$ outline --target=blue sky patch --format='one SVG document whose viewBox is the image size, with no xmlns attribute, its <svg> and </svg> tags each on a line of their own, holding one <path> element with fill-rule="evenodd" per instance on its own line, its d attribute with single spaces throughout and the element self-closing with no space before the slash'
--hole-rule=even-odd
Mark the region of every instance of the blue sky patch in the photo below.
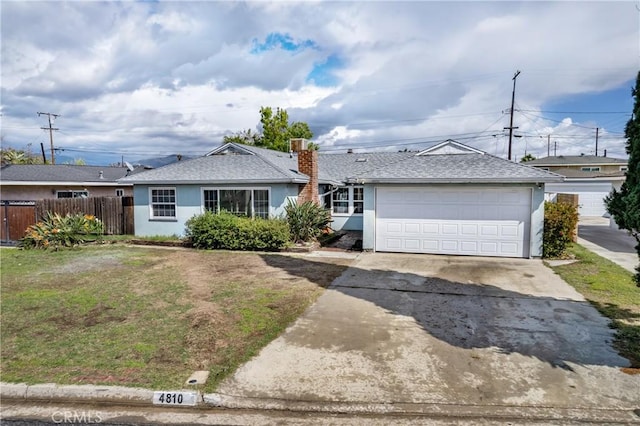
<svg viewBox="0 0 640 426">
<path fill-rule="evenodd" d="M 316 86 L 325 87 L 335 86 L 340 82 L 335 74 L 335 71 L 344 67 L 344 61 L 336 55 L 331 55 L 323 62 L 314 64 L 312 71 L 308 75 L 306 81 L 314 83 Z"/>
<path fill-rule="evenodd" d="M 253 39 L 252 44 L 253 45 L 250 53 L 255 54 L 259 54 L 263 52 L 273 50 L 277 48 L 291 52 L 298 52 L 310 48 L 317 48 L 316 44 L 312 39 L 300 40 L 295 40 L 288 34 L 274 32 L 267 35 L 263 43 L 259 43 L 257 39 Z"/>
<path fill-rule="evenodd" d="M 561 120 L 566 117 L 571 117 L 576 122 L 588 122 L 593 123 L 597 126 L 604 127 L 611 132 L 623 132 L 627 121 L 630 117 L 633 107 L 633 99 L 631 95 L 631 89 L 634 84 L 634 80 L 630 80 L 616 88 L 603 92 L 578 94 L 563 97 L 544 104 L 541 109 L 545 111 L 542 115 L 557 120 Z"/>
</svg>

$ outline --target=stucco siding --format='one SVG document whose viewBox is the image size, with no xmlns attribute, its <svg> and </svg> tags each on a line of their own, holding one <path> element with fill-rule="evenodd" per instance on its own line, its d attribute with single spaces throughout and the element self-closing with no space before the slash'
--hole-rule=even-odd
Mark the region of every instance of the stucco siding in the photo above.
<svg viewBox="0 0 640 426">
<path fill-rule="evenodd" d="M 87 190 L 90 197 L 112 197 L 116 196 L 116 189 L 120 189 L 124 190 L 124 195 L 129 196 L 133 194 L 132 186 L 119 186 L 119 185 L 99 187 L 79 186 L 70 186 L 66 185 L 62 186 L 52 185 L 34 185 L 16 186 L 2 185 L 0 188 L 0 199 L 5 200 L 9 200 L 32 201 L 44 199 L 55 199 L 57 191 L 72 190 Z"/>
<path fill-rule="evenodd" d="M 346 231 L 363 231 L 363 215 L 359 214 L 358 215 L 354 214 L 355 215 L 332 216 L 331 228 L 335 231 L 345 230 Z"/>
<path fill-rule="evenodd" d="M 296 198 L 297 194 L 297 185 L 186 185 L 134 185 L 134 200 L 135 234 L 139 236 L 166 235 L 184 236 L 186 221 L 195 215 L 203 213 L 202 196 L 202 188 L 230 188 L 239 189 L 264 188 L 270 190 L 270 202 L 269 213 L 270 217 L 284 217 L 288 197 Z M 176 188 L 176 219 L 152 219 L 149 203 L 149 188 Z"/>
</svg>

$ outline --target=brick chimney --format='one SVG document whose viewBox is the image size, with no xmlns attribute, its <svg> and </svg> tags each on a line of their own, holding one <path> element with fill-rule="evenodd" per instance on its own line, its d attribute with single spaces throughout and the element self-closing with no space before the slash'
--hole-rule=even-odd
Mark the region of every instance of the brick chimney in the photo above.
<svg viewBox="0 0 640 426">
<path fill-rule="evenodd" d="M 318 152 L 315 150 L 309 150 L 305 149 L 298 152 L 298 170 L 299 172 L 309 176 L 309 182 L 300 186 L 298 198 L 298 203 L 301 204 L 307 201 L 311 201 L 317 204 L 320 204 L 318 188 Z"/>
</svg>

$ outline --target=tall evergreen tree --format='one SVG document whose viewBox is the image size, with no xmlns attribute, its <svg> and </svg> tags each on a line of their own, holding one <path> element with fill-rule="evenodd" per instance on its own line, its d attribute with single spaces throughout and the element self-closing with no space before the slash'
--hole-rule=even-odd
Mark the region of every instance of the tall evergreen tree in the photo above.
<svg viewBox="0 0 640 426">
<path fill-rule="evenodd" d="M 628 230 L 637 241 L 636 250 L 640 260 L 640 72 L 638 72 L 636 84 L 632 91 L 634 102 L 633 113 L 625 128 L 626 150 L 629 156 L 628 167 L 626 173 L 626 178 L 619 191 L 615 190 L 605 199 L 608 211 L 620 228 Z M 640 266 L 637 266 L 635 278 L 636 283 L 640 288 Z"/>
</svg>

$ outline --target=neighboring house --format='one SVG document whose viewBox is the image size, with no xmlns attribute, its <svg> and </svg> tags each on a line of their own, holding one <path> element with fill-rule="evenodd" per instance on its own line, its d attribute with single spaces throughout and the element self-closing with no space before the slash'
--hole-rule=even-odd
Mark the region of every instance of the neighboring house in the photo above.
<svg viewBox="0 0 640 426">
<path fill-rule="evenodd" d="M 542 158 L 527 162 L 526 164 L 565 176 L 565 182 L 549 184 L 545 187 L 547 198 L 553 200 L 557 193 L 577 194 L 579 198 L 579 212 L 581 216 L 589 216 L 608 217 L 604 199 L 614 188 L 619 190 L 625 178 L 628 160 L 616 158 L 586 155 L 579 156 L 559 156 Z"/>
<path fill-rule="evenodd" d="M 129 169 L 120 167 L 65 165 L 22 165 L 13 164 L 3 166 L 0 170 L 0 199 L 4 201 L 31 201 L 43 199 L 91 197 L 110 196 L 129 196 L 133 193 L 131 184 L 121 184 L 116 181 L 127 175 Z"/>
<path fill-rule="evenodd" d="M 284 209 L 289 201 L 319 200 L 332 210 L 334 229 L 362 230 L 363 234 L 363 249 L 379 251 L 515 257 L 541 257 L 544 208 L 544 184 L 563 181 L 562 176 L 495 157 L 450 140 L 421 152 L 354 154 L 320 154 L 316 151 L 301 150 L 291 154 L 242 145 L 226 144 L 199 158 L 177 163 L 124 178 L 120 182 L 134 185 L 135 223 L 136 235 L 183 235 L 187 219 L 208 210 L 224 210 L 255 217 L 276 217 L 284 215 Z"/>
</svg>

